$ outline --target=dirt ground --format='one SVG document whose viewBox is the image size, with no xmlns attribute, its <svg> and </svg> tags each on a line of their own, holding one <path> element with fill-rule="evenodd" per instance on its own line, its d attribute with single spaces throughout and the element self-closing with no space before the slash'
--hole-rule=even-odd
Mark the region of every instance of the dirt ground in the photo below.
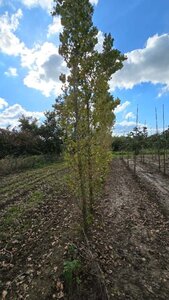
<svg viewBox="0 0 169 300">
<path fill-rule="evenodd" d="M 0 295 L 2 295 L 2 299 L 8 299 L 12 300 L 19 299 L 28 299 L 35 300 L 52 299 L 52 295 L 61 295 L 61 291 L 56 288 L 63 265 L 64 255 L 64 249 L 73 236 L 73 229 L 76 223 L 75 217 L 76 215 L 76 209 L 64 185 L 64 181 L 65 167 L 59 164 L 48 167 L 2 178 L 1 182 L 0 205 L 0 280 Z"/>
<path fill-rule="evenodd" d="M 65 166 L 59 165 L 48 167 L 38 170 L 26 172 L 15 176 L 8 176 L 1 179 L 0 186 L 0 292 L 3 300 L 8 299 L 12 300 L 19 299 L 39 300 L 56 299 L 69 299 L 65 294 L 64 288 L 62 281 L 63 264 L 68 243 L 73 242 L 77 245 L 79 256 L 83 259 L 84 252 L 89 250 L 92 256 L 87 264 L 99 267 L 99 272 L 93 268 L 89 268 L 84 265 L 81 280 L 86 282 L 80 286 L 86 289 L 84 294 L 78 297 L 76 292 L 73 300 L 86 300 L 123 299 L 140 300 L 169 299 L 169 226 L 168 211 L 165 207 L 169 201 L 168 178 L 156 173 L 152 174 L 148 168 L 141 165 L 135 178 L 130 170 L 122 160 L 114 159 L 111 166 L 111 170 L 106 184 L 104 194 L 95 206 L 95 216 L 88 235 L 88 242 L 85 244 L 77 233 L 78 212 L 73 199 L 66 189 L 64 182 Z M 98 290 L 97 282 L 101 282 L 106 292 L 103 297 Z M 151 184 L 146 176 L 151 177 Z M 165 201 L 161 200 L 165 197 Z"/>
<path fill-rule="evenodd" d="M 157 166 L 153 163 L 149 163 L 149 161 L 145 161 L 145 163 L 142 163 L 139 159 L 136 164 L 136 171 L 137 179 L 149 193 L 151 196 L 155 197 L 157 202 L 163 211 L 164 214 L 168 215 L 169 213 L 169 174 L 163 174 L 163 172 L 158 170 Z M 133 161 L 131 160 L 128 162 L 126 159 L 125 161 L 131 171 L 133 170 Z"/>
<path fill-rule="evenodd" d="M 140 155 L 138 155 L 138 161 L 143 162 L 149 166 L 151 166 L 151 170 L 152 169 L 157 172 L 160 170 L 160 172 L 168 175 L 169 177 L 169 154 L 167 153 L 166 152 L 164 156 L 164 154 L 159 156 L 154 154 L 144 155 L 144 157 Z"/>
<path fill-rule="evenodd" d="M 156 175 L 154 172 L 154 190 L 153 188 L 153 179 L 151 185 L 151 189 L 147 189 L 149 182 L 146 181 L 146 174 L 142 182 L 140 179 L 144 172 L 143 171 L 135 178 L 132 173 L 121 160 L 113 160 L 111 171 L 105 190 L 105 194 L 96 210 L 96 216 L 95 221 L 92 227 L 91 238 L 91 242 L 92 248 L 104 273 L 110 299 L 129 299 L 133 300 L 158 299 L 169 299 L 169 221 L 167 215 L 164 216 L 163 212 L 160 208 L 159 203 L 161 202 L 160 197 L 162 191 L 157 187 L 156 180 Z M 165 190 L 166 199 L 169 201 L 169 193 Z M 162 184 L 164 180 L 162 175 L 161 180 Z M 166 185 L 169 179 L 165 178 Z M 158 181 L 160 175 L 158 173 Z"/>
</svg>

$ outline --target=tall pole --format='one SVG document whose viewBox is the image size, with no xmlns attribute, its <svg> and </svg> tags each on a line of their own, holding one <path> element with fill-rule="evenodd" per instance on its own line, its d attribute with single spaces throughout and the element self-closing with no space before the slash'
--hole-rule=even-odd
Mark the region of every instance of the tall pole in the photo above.
<svg viewBox="0 0 169 300">
<path fill-rule="evenodd" d="M 163 160 L 164 166 L 163 171 L 164 169 L 164 174 L 166 174 L 166 142 L 165 127 L 165 112 L 164 103 L 163 106 L 163 132 L 164 146 Z"/>
<path fill-rule="evenodd" d="M 161 170 L 161 166 L 160 153 L 159 143 L 159 139 L 158 132 L 159 134 L 158 125 L 158 118 L 157 109 L 155 106 L 155 113 L 156 123 L 156 127 L 157 141 L 157 149 L 158 157 L 159 171 Z"/>
<path fill-rule="evenodd" d="M 156 133 L 158 136 L 158 119 L 157 108 L 155 106 L 155 111 L 156 125 Z"/>
<path fill-rule="evenodd" d="M 139 110 L 138 110 L 138 105 L 137 105 L 137 114 L 136 114 L 136 131 L 138 131 L 138 121 L 139 121 Z M 136 132 L 136 133 L 138 133 Z"/>
<path fill-rule="evenodd" d="M 165 116 L 164 103 L 163 105 L 163 135 L 165 131 Z"/>
<path fill-rule="evenodd" d="M 136 136 L 134 137 L 137 142 L 138 128 L 138 104 L 137 106 L 136 121 Z M 136 149 L 137 145 L 135 142 L 134 156 L 134 176 L 136 173 Z"/>
</svg>

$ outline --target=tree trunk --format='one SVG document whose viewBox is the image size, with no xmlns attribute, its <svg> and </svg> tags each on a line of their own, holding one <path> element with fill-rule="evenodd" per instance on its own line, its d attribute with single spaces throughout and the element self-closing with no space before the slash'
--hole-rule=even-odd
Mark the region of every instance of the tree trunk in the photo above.
<svg viewBox="0 0 169 300">
<path fill-rule="evenodd" d="M 92 215 L 93 211 L 93 206 L 94 202 L 93 195 L 93 179 L 92 174 L 93 176 L 92 167 L 92 161 L 91 144 L 91 139 L 90 122 L 90 113 L 89 100 L 87 103 L 87 123 L 88 135 L 87 144 L 88 142 L 87 148 L 88 170 L 88 176 L 89 194 L 89 206 L 90 212 Z"/>
<path fill-rule="evenodd" d="M 79 131 L 79 113 L 78 94 L 78 90 L 77 71 L 77 65 L 75 65 L 74 68 L 74 88 L 73 86 L 74 92 L 74 96 L 75 114 L 75 127 L 74 125 L 75 133 L 75 138 L 77 145 L 77 149 L 78 167 L 78 171 L 80 183 L 81 202 L 82 209 L 83 223 L 83 228 L 86 233 L 87 231 L 87 205 L 85 188 L 84 179 L 83 168 L 81 156 L 81 151 Z"/>
</svg>

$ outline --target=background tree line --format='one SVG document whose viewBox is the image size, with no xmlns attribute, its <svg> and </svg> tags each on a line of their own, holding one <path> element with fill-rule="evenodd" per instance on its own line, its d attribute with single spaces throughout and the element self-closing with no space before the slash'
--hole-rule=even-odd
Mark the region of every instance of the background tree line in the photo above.
<svg viewBox="0 0 169 300">
<path fill-rule="evenodd" d="M 147 128 L 145 127 L 141 128 L 137 128 L 135 127 L 132 132 L 131 132 L 126 136 L 114 136 L 113 139 L 112 146 L 112 150 L 116 152 L 126 152 L 131 151 L 131 152 L 136 150 L 136 151 L 138 155 L 141 150 L 146 150 L 160 149 L 162 152 L 162 149 L 169 149 L 169 128 L 163 132 L 150 135 L 148 135 Z"/>
<path fill-rule="evenodd" d="M 39 124 L 37 119 L 31 117 L 27 117 L 23 115 L 19 120 L 19 126 L 12 129 L 8 127 L 5 129 L 0 128 L 0 159 L 4 158 L 7 156 L 14 156 L 16 157 L 26 155 L 57 154 L 55 155 L 59 156 L 62 150 L 62 130 L 57 120 L 57 115 L 55 110 L 45 112 L 44 116 L 45 118 L 42 124 Z"/>
</svg>

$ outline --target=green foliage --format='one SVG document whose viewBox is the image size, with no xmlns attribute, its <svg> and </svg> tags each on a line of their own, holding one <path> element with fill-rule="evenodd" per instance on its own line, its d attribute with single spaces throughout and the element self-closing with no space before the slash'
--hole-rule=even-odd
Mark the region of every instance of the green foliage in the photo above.
<svg viewBox="0 0 169 300">
<path fill-rule="evenodd" d="M 87 215 L 87 224 L 90 225 L 93 223 L 93 215 L 90 211 Z"/>
<path fill-rule="evenodd" d="M 63 274 L 65 282 L 66 285 L 70 293 L 74 284 L 76 285 L 80 284 L 80 279 L 79 274 L 81 269 L 81 265 L 80 261 L 76 258 L 77 256 L 77 250 L 76 246 L 72 243 L 68 245 L 67 251 L 67 255 L 68 259 L 64 262 Z"/>
<path fill-rule="evenodd" d="M 20 219 L 19 218 L 21 215 L 23 210 L 21 206 L 16 205 L 12 206 L 12 207 L 8 209 L 7 213 L 5 215 L 4 221 L 4 225 L 8 226 L 9 225 L 15 223 L 13 222 L 17 222 L 15 221 Z"/>
<path fill-rule="evenodd" d="M 81 267 L 81 264 L 79 260 L 73 259 L 75 260 L 70 261 L 70 260 L 65 261 L 64 264 L 64 268 L 63 272 L 64 278 L 66 283 L 69 288 L 72 287 L 73 283 L 73 279 L 74 281 L 75 279 L 76 283 L 79 283 L 79 278 L 78 273 Z"/>
<path fill-rule="evenodd" d="M 43 142 L 42 148 L 44 153 L 55 153 L 58 155 L 61 153 L 62 149 L 62 129 L 60 126 L 59 122 L 58 122 L 55 110 L 51 111 L 49 111 L 45 113 L 45 116 L 46 118 L 41 126 L 40 126 L 39 130 L 39 134 Z"/>
<path fill-rule="evenodd" d="M 12 155 L 16 157 L 26 155 L 31 155 L 52 154 L 60 155 L 62 151 L 62 144 L 63 144 L 61 136 L 62 136 L 62 130 L 57 120 L 55 110 L 45 113 L 45 118 L 44 122 L 40 125 L 38 125 L 37 119 L 29 117 L 22 116 L 19 120 L 19 128 L 10 130 L 10 128 L 4 129 L 0 129 L 0 159 L 4 158 L 7 156 Z"/>
<path fill-rule="evenodd" d="M 118 152 L 134 152 L 137 156 L 144 148 L 144 152 L 151 153 L 154 149 L 158 149 L 163 153 L 164 149 L 169 149 L 169 131 L 168 129 L 165 131 L 159 134 L 155 134 L 148 136 L 147 130 L 146 127 L 136 129 L 138 128 L 135 127 L 131 133 L 127 136 L 113 137 L 112 148 L 113 151 Z"/>
<path fill-rule="evenodd" d="M 62 195 L 65 190 L 65 183 L 63 174 L 65 169 L 64 163 L 60 163 L 56 162 L 58 163 L 47 165 L 40 169 L 26 171 L 21 174 L 17 174 L 10 176 L 2 177 L 1 181 L 0 194 L 0 202 L 2 206 L 7 202 L 11 202 L 6 207 L 0 219 L 0 240 L 4 240 L 5 238 L 8 243 L 8 236 L 17 235 L 17 239 L 29 229 L 31 228 L 32 224 L 32 213 L 40 209 L 44 202 L 48 203 L 48 197 L 50 201 L 51 192 L 54 196 L 57 189 L 57 194 Z M 50 188 L 50 196 L 49 194 L 49 190 L 46 186 Z M 15 199 L 15 201 L 10 201 L 8 200 Z M 44 182 L 45 183 L 45 189 L 44 186 Z"/>
<path fill-rule="evenodd" d="M 105 34 L 103 45 L 103 52 L 99 53 L 95 48 L 98 41 L 97 36 L 98 32 L 97 28 L 93 25 L 92 18 L 94 10 L 89 0 L 55 0 L 56 3 L 53 14 L 61 16 L 61 22 L 63 27 L 63 31 L 60 35 L 61 44 L 59 48 L 59 52 L 63 57 L 70 72 L 67 77 L 63 73 L 60 77 L 63 85 L 63 94 L 58 98 L 55 106 L 61 126 L 64 132 L 65 154 L 65 158 L 68 164 L 70 172 L 69 184 L 71 188 L 78 200 L 78 204 L 82 211 L 84 231 L 87 229 L 88 212 L 91 214 L 93 210 L 93 205 L 100 191 L 105 178 L 111 157 L 109 151 L 112 140 L 111 135 L 111 131 L 115 120 L 114 109 L 119 103 L 119 99 L 115 99 L 109 92 L 109 81 L 113 73 L 122 68 L 123 62 L 125 58 L 117 49 L 113 49 L 113 39 L 110 34 Z"/>
<path fill-rule="evenodd" d="M 42 191 L 33 191 L 31 195 L 27 202 L 16 205 L 11 206 L 7 211 L 3 218 L 3 224 L 7 226 L 8 225 L 14 225 L 19 222 L 21 222 L 22 216 L 27 210 L 37 206 L 44 200 L 44 196 Z"/>
<path fill-rule="evenodd" d="M 7 175 L 13 173 L 17 173 L 21 172 L 25 170 L 37 168 L 45 166 L 48 164 L 58 161 L 58 156 L 49 154 L 50 155 L 43 155 L 23 156 L 15 157 L 11 156 L 7 156 L 4 158 L 0 160 L 0 175 Z"/>
<path fill-rule="evenodd" d="M 113 152 L 117 152 L 126 151 L 128 145 L 128 141 L 126 137 L 124 136 L 115 136 L 117 137 L 113 137 L 112 142 L 112 148 Z"/>
<path fill-rule="evenodd" d="M 23 133 L 23 131 L 31 132 L 34 135 L 36 135 L 38 131 L 38 123 L 37 125 L 38 120 L 35 118 L 29 117 L 25 117 L 27 116 L 21 115 L 23 116 L 19 118 L 19 127 Z"/>
<path fill-rule="evenodd" d="M 74 257 L 75 253 L 76 255 L 77 249 L 75 244 L 72 243 L 68 245 L 68 247 L 67 252 L 68 256 Z"/>
<path fill-rule="evenodd" d="M 36 191 L 32 193 L 30 197 L 28 202 L 28 206 L 31 207 L 37 205 L 43 201 L 44 197 L 44 195 L 42 191 Z"/>
</svg>

